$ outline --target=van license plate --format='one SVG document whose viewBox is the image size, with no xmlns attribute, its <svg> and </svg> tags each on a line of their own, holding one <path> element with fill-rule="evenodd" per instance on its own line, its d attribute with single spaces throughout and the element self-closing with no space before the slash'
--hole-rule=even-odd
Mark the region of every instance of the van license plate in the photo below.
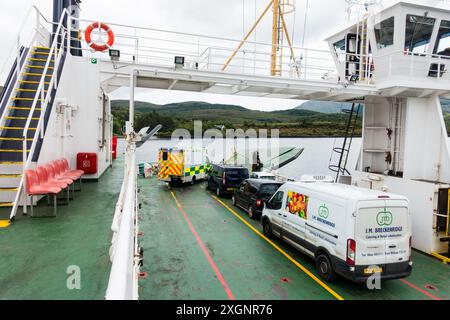
<svg viewBox="0 0 450 320">
<path fill-rule="evenodd" d="M 234 191 L 236 189 L 232 188 L 228 188 L 227 190 L 230 191 Z"/>
<path fill-rule="evenodd" d="M 383 270 L 382 267 L 368 267 L 370 268 L 365 268 L 364 270 L 364 274 L 369 274 L 382 273 Z"/>
</svg>

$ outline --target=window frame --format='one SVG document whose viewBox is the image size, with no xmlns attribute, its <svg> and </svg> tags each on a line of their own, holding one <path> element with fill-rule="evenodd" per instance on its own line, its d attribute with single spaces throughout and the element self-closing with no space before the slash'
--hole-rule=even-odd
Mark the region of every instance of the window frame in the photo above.
<svg viewBox="0 0 450 320">
<path fill-rule="evenodd" d="M 450 48 L 450 44 L 448 47 L 442 50 L 439 50 L 439 46 L 440 46 L 442 40 L 448 38 L 448 41 L 450 41 L 450 20 L 441 19 L 440 24 L 438 30 L 437 39 L 436 37 L 435 45 L 433 50 L 433 54 L 438 55 L 439 55 L 439 52 L 445 51 L 445 49 Z M 445 29 L 443 28 L 448 29 L 448 36 L 440 38 L 442 28 L 443 29 Z M 445 23 L 449 26 L 447 27 L 443 26 L 444 22 Z M 446 33 L 441 34 L 443 35 Z"/>
<path fill-rule="evenodd" d="M 392 47 L 395 43 L 395 31 L 396 27 L 395 23 L 396 21 L 395 16 L 392 16 L 374 25 L 373 30 L 374 32 L 376 45 L 378 50 L 382 50 L 386 48 Z M 382 24 L 389 22 L 388 21 L 392 20 L 392 30 L 391 34 L 388 33 L 386 34 L 390 36 L 389 40 L 387 44 L 383 43 L 382 44 L 382 40 L 387 37 L 382 37 L 381 31 L 387 26 Z"/>
<path fill-rule="evenodd" d="M 275 210 L 281 210 L 283 207 L 283 205 L 285 197 L 285 192 L 281 190 L 280 190 L 276 192 L 269 202 L 270 204 L 270 208 L 268 209 Z M 273 202 L 275 199 L 281 192 L 281 198 L 280 202 L 281 202 L 280 208 L 275 208 L 272 206 Z"/>
<path fill-rule="evenodd" d="M 419 56 L 428 54 L 433 40 L 433 35 L 436 24 L 437 19 L 432 17 L 428 17 L 412 14 L 406 14 L 405 29 L 404 47 L 404 51 L 410 54 Z M 423 22 L 415 22 L 416 26 L 415 25 L 414 31 L 411 35 L 410 41 L 408 43 L 408 25 L 412 17 L 419 18 L 428 19 L 433 22 L 432 24 L 431 31 L 428 38 L 425 43 L 419 46 L 413 46 L 420 43 L 419 41 L 415 41 L 414 35 L 415 37 L 416 28 L 418 24 L 425 25 L 430 25 Z M 424 47 L 423 52 L 415 51 L 416 49 Z M 426 38 L 421 39 L 425 40 Z"/>
</svg>

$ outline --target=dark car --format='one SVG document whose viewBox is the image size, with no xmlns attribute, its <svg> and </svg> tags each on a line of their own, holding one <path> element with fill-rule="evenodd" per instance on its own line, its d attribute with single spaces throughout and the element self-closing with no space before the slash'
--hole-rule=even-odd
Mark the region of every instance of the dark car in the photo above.
<svg viewBox="0 0 450 320">
<path fill-rule="evenodd" d="M 271 199 L 276 192 L 283 184 L 283 183 L 267 179 L 249 179 L 244 181 L 234 193 L 232 200 L 233 204 L 234 205 L 246 210 L 250 218 L 257 219 L 261 217 L 265 202 Z"/>
<path fill-rule="evenodd" d="M 221 164 L 219 165 L 213 164 L 211 169 L 208 180 L 208 189 L 215 191 L 218 196 L 229 194 L 233 194 L 235 189 L 245 180 L 249 178 L 249 169 L 240 166 L 226 165 Z"/>
</svg>

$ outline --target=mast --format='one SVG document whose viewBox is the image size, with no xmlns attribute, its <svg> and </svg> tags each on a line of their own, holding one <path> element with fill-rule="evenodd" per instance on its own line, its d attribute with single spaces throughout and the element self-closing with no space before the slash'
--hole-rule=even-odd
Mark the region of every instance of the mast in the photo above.
<svg viewBox="0 0 450 320">
<path fill-rule="evenodd" d="M 286 24 L 285 16 L 290 13 L 294 12 L 295 8 L 295 0 L 270 0 L 270 2 L 255 22 L 243 39 L 232 53 L 223 66 L 221 71 L 225 71 L 239 51 L 248 40 L 251 35 L 256 29 L 260 22 L 269 10 L 271 7 L 273 12 L 272 19 L 272 37 L 271 50 L 270 71 L 270 75 L 273 76 L 282 75 L 283 69 L 283 57 L 284 37 L 286 37 L 291 55 L 291 62 L 295 62 L 295 54 L 292 41 L 290 36 Z M 298 77 L 300 74 L 298 67 L 296 67 Z"/>
</svg>

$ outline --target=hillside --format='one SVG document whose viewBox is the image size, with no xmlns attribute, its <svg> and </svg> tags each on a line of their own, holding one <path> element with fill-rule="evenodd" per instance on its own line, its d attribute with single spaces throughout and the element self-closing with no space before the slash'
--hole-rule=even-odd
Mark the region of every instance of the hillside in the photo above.
<svg viewBox="0 0 450 320">
<path fill-rule="evenodd" d="M 303 110 L 315 111 L 317 112 L 331 114 L 340 113 L 342 109 L 346 109 L 351 108 L 351 104 L 345 103 L 341 103 L 325 101 L 307 101 L 294 109 Z"/>
<path fill-rule="evenodd" d="M 227 128 L 235 129 L 240 128 L 246 130 L 250 128 L 259 129 L 280 129 L 280 135 L 284 137 L 331 136 L 341 136 L 345 134 L 345 128 L 347 117 L 343 114 L 328 114 L 309 110 L 295 109 L 284 111 L 265 112 L 250 110 L 237 105 L 212 104 L 201 102 L 187 102 L 162 105 L 157 105 L 141 101 L 135 103 L 136 113 L 136 128 L 139 129 L 145 126 L 154 126 L 160 123 L 164 126 L 160 136 L 170 136 L 172 131 L 178 128 L 187 129 L 193 132 L 193 120 L 203 120 L 203 130 L 214 128 L 218 125 L 223 125 Z M 128 116 L 128 100 L 114 100 L 112 104 L 114 119 L 114 132 L 119 134 Z"/>
<path fill-rule="evenodd" d="M 139 101 L 135 101 L 136 115 L 136 130 L 148 126 L 164 125 L 160 136 L 170 137 L 172 132 L 176 129 L 186 129 L 193 132 L 193 120 L 203 120 L 203 130 L 214 129 L 219 125 L 223 125 L 228 129 L 280 129 L 281 137 L 321 137 L 326 136 L 331 137 L 344 136 L 346 127 L 347 116 L 340 111 L 344 108 L 351 108 L 350 104 L 326 102 L 309 101 L 294 109 L 280 111 L 266 112 L 251 110 L 236 105 L 214 104 L 193 101 L 160 105 Z M 120 134 L 128 115 L 128 100 L 115 100 L 111 102 L 114 118 L 114 133 Z M 450 128 L 450 100 L 442 100 L 444 116 L 447 128 Z M 361 119 L 359 119 L 359 127 L 356 131 L 357 136 L 361 134 Z"/>
</svg>

